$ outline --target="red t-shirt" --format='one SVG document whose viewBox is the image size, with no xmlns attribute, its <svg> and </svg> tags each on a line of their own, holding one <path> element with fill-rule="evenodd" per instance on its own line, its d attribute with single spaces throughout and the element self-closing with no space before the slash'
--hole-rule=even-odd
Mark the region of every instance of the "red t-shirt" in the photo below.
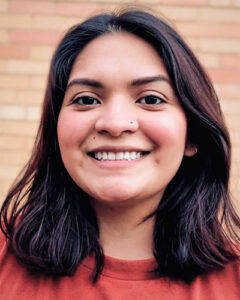
<svg viewBox="0 0 240 300">
<path fill-rule="evenodd" d="M 162 278 L 154 279 L 152 275 L 146 271 L 152 270 L 156 263 L 154 259 L 139 260 L 131 261 L 106 257 L 104 269 L 97 283 L 94 286 L 91 281 L 91 277 L 94 269 L 94 261 L 93 257 L 89 257 L 84 260 L 72 277 L 66 276 L 55 280 L 46 276 L 36 277 L 30 276 L 25 267 L 18 263 L 13 255 L 8 252 L 6 242 L 1 237 L 0 244 L 0 300 L 63 300 L 80 300 L 78 299 L 95 300 L 109 299 L 118 300 L 153 300 L 157 299 L 176 300 L 240 300 L 240 268 L 239 261 L 233 264 L 229 264 L 225 269 L 213 272 L 207 275 L 200 276 L 192 283 L 188 285 L 182 282 L 177 282 Z"/>
</svg>

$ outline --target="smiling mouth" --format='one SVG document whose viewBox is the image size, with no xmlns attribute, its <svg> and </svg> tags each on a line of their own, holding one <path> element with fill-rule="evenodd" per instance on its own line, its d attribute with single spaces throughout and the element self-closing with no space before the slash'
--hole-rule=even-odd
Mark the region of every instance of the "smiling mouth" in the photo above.
<svg viewBox="0 0 240 300">
<path fill-rule="evenodd" d="M 99 151 L 97 152 L 88 152 L 87 154 L 93 158 L 99 161 L 130 161 L 139 159 L 144 156 L 149 154 L 151 152 L 147 151 L 140 152 L 134 151 L 120 151 L 116 152 L 108 151 L 104 152 L 106 151 L 101 152 Z"/>
</svg>

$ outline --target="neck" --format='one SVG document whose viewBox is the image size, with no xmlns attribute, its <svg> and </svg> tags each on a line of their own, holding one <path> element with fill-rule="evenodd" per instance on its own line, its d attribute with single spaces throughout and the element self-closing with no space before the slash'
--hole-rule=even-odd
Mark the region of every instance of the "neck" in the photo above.
<svg viewBox="0 0 240 300">
<path fill-rule="evenodd" d="M 132 207 L 126 207 L 126 205 L 105 205 L 105 203 L 93 201 L 94 208 L 97 215 L 100 232 L 100 241 L 105 255 L 121 259 L 137 260 L 151 258 L 153 257 L 153 233 L 155 220 L 155 216 L 142 223 L 141 224 L 142 219 L 151 213 L 157 206 L 159 202 L 159 198 L 153 201 L 141 203 Z"/>
</svg>

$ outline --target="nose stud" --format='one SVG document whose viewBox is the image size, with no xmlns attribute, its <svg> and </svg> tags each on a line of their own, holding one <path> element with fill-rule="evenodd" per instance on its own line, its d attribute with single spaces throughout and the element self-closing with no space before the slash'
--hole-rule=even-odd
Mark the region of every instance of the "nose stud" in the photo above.
<svg viewBox="0 0 240 300">
<path fill-rule="evenodd" d="M 196 146 L 195 145 L 194 150 L 195 154 L 199 153 L 198 152 L 198 147 Z"/>
<path fill-rule="evenodd" d="M 131 120 L 130 123 L 131 124 L 133 124 L 135 122 Z"/>
</svg>

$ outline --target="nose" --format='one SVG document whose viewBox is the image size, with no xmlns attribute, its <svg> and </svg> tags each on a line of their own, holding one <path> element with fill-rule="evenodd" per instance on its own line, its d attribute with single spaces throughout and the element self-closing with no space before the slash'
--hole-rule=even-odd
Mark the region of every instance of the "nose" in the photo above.
<svg viewBox="0 0 240 300">
<path fill-rule="evenodd" d="M 95 124 L 95 128 L 98 133 L 102 134 L 107 133 L 112 136 L 117 137 L 124 133 L 133 133 L 137 131 L 139 127 L 138 123 L 137 118 L 136 112 L 132 112 L 134 110 L 123 104 L 119 98 L 119 101 L 115 101 L 110 104 L 105 106 L 97 120 Z"/>
</svg>

